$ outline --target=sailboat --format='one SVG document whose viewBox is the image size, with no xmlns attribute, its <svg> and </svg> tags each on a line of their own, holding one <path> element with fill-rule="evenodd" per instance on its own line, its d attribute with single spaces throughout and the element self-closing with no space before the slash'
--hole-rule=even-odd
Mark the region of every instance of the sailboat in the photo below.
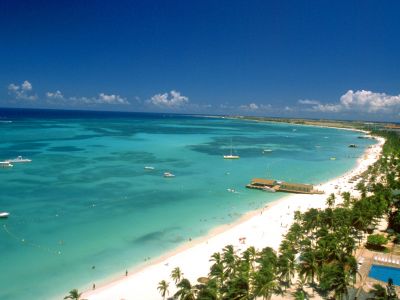
<svg viewBox="0 0 400 300">
<path fill-rule="evenodd" d="M 223 158 L 226 159 L 238 159 L 241 157 L 237 155 L 233 155 L 232 150 L 232 140 L 231 138 L 231 143 L 230 154 L 228 155 L 224 155 Z"/>
</svg>

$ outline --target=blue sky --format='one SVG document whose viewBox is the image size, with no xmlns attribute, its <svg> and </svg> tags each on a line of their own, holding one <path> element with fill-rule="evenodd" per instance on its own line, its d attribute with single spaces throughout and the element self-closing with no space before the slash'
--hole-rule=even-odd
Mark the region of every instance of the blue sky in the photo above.
<svg viewBox="0 0 400 300">
<path fill-rule="evenodd" d="M 400 120 L 400 112 L 400 5 L 399 1 L 160 1 L 35 1 L 5 0 L 0 2 L 0 106 L 75 109 L 79 108 L 108 110 L 230 114 L 380 120 Z"/>
</svg>

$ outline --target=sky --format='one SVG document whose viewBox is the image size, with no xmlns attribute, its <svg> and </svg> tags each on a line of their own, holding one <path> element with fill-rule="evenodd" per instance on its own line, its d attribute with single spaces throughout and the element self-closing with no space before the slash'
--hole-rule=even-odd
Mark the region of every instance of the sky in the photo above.
<svg viewBox="0 0 400 300">
<path fill-rule="evenodd" d="M 323 0 L 241 1 L 180 1 L 168 0 L 124 1 L 2 0 L 0 4 L 0 107 L 12 107 L 103 110 L 268 116 L 399 121 L 400 116 L 400 1 L 327 1 Z"/>
</svg>

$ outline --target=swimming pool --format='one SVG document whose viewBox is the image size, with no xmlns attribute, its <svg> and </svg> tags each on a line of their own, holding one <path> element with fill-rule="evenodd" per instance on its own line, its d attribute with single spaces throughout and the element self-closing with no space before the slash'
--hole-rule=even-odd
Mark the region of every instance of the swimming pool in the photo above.
<svg viewBox="0 0 400 300">
<path fill-rule="evenodd" d="M 389 278 L 393 278 L 393 283 L 400 286 L 400 268 L 396 268 L 377 265 L 372 265 L 368 276 L 375 279 L 385 282 L 387 282 Z"/>
</svg>

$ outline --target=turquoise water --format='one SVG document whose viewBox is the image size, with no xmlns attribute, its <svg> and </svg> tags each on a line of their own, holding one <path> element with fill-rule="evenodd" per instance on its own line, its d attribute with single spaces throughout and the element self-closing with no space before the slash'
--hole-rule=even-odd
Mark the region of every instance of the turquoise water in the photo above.
<svg viewBox="0 0 400 300">
<path fill-rule="evenodd" d="M 387 283 L 389 278 L 393 278 L 393 284 L 400 286 L 400 269 L 398 268 L 389 267 L 377 265 L 372 265 L 368 276 L 375 279 L 382 281 Z"/>
<path fill-rule="evenodd" d="M 254 176 L 308 183 L 320 183 L 343 173 L 355 165 L 356 159 L 373 140 L 357 139 L 358 133 L 334 129 L 221 119 L 164 115 L 63 112 L 19 113 L 5 111 L 0 113 L 1 118 L 12 122 L 0 122 L 0 160 L 22 155 L 32 159 L 31 163 L 14 165 L 12 169 L 0 169 L 0 209 L 11 212 L 10 219 L 0 220 L 0 283 L 0 299 L 34 299 L 54 299 L 73 288 L 90 288 L 93 282 L 99 284 L 111 276 L 124 274 L 125 270 L 144 263 L 148 257 L 154 258 L 196 237 L 204 235 L 213 227 L 235 221 L 247 212 L 258 208 L 284 195 L 248 190 L 244 187 Z M 221 157 L 230 151 L 231 140 L 234 152 L 242 157 L 238 160 L 225 160 Z M 174 173 L 176 178 L 165 178 L 161 175 L 166 171 Z M 357 143 L 358 148 L 348 148 L 350 143 Z M 153 166 L 155 170 L 145 170 L 144 166 Z M 273 152 L 262 153 L 265 148 Z M 227 192 L 233 188 L 237 193 Z"/>
</svg>

